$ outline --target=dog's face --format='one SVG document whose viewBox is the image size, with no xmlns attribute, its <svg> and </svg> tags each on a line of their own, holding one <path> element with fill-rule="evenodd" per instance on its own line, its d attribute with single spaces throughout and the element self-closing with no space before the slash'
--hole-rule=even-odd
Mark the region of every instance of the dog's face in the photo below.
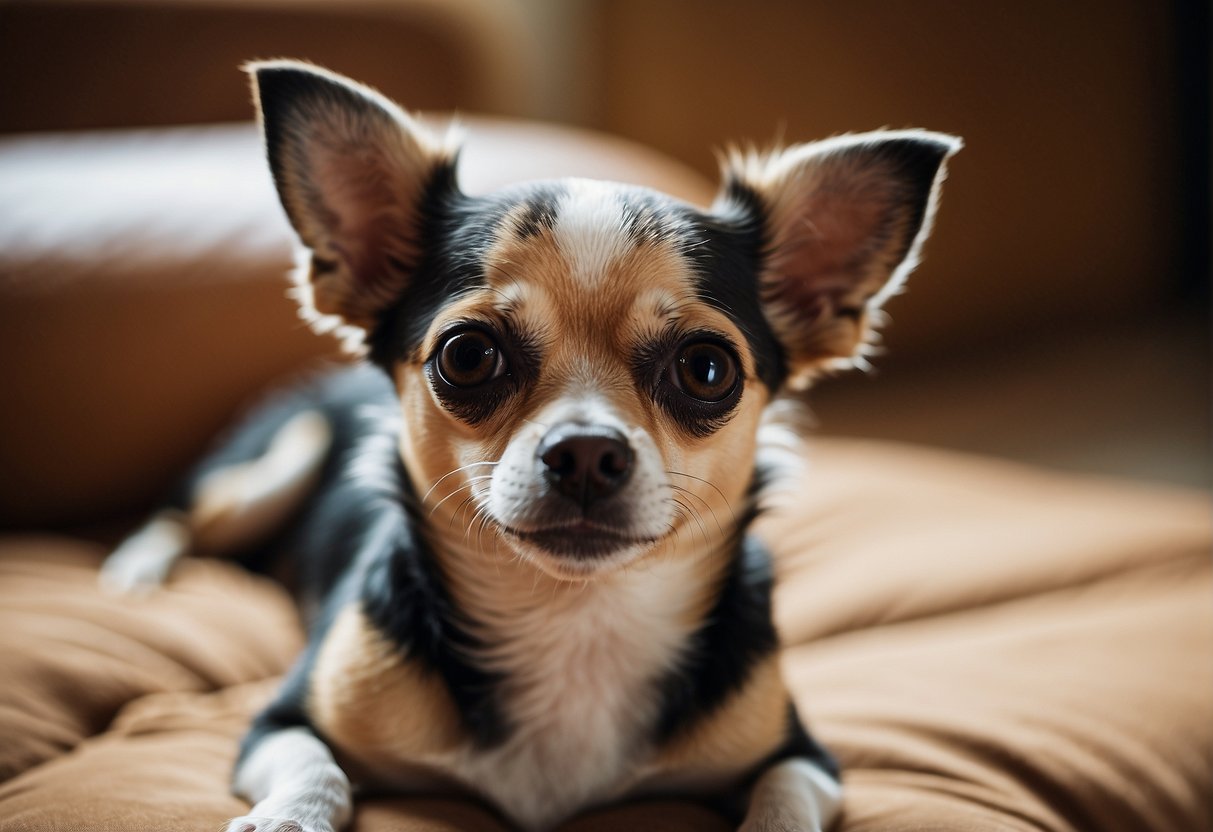
<svg viewBox="0 0 1213 832">
<path fill-rule="evenodd" d="M 355 333 L 396 381 L 405 425 L 400 450 L 424 511 L 465 537 L 489 533 L 554 576 L 584 577 L 632 562 L 682 536 L 690 546 L 723 544 L 731 536 L 752 480 L 759 424 L 770 401 L 785 387 L 804 387 L 817 371 L 852 359 L 866 341 L 870 316 L 906 276 L 927 233 L 943 162 L 960 144 L 950 137 L 916 131 L 846 137 L 766 155 L 736 153 L 728 160 L 722 194 L 709 212 L 641 188 L 581 180 L 528 185 L 485 197 L 468 197 L 457 188 L 455 152 L 381 96 L 352 82 L 306 65 L 277 61 L 253 66 L 270 161 L 284 206 L 307 250 L 298 278 L 303 311 L 318 327 Z"/>
</svg>

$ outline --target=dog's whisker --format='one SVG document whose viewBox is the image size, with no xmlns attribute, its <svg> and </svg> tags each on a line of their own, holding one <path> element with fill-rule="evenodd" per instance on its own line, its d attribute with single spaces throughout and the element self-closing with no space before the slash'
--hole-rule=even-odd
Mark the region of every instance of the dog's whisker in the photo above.
<svg viewBox="0 0 1213 832">
<path fill-rule="evenodd" d="M 482 538 L 485 522 L 487 519 L 487 507 L 481 504 L 474 513 L 469 524 L 468 535 L 475 529 L 475 548 L 478 552 L 483 550 L 482 545 Z"/>
<path fill-rule="evenodd" d="M 420 500 L 423 504 L 441 483 L 450 477 L 462 471 L 479 466 L 487 465 L 492 466 L 499 465 L 499 461 L 483 461 L 470 463 L 452 470 L 443 475 L 434 482 L 430 488 Z"/>
<path fill-rule="evenodd" d="M 737 516 L 733 509 L 732 503 L 724 493 L 715 484 L 708 480 L 697 476 L 671 470 L 667 470 L 665 473 L 676 476 L 681 476 L 701 482 L 707 485 L 719 494 L 732 516 L 734 523 L 737 521 Z"/>
<path fill-rule="evenodd" d="M 725 531 L 710 503 L 703 497 L 690 490 L 671 483 L 670 487 L 689 496 L 693 497 L 703 503 L 704 507 L 710 512 L 716 525 L 723 536 Z"/>
<path fill-rule="evenodd" d="M 450 492 L 429 509 L 427 517 L 432 517 L 442 505 L 465 490 L 469 490 L 473 487 L 473 482 L 465 482 Z"/>
<path fill-rule="evenodd" d="M 706 528 L 703 523 L 697 510 L 690 504 L 684 503 L 676 497 L 673 497 L 674 502 L 684 508 L 696 522 L 699 528 L 704 544 L 707 545 L 708 541 L 708 537 L 706 532 Z"/>
<path fill-rule="evenodd" d="M 471 494 L 460 503 L 453 513 L 448 524 L 448 531 L 452 529 L 456 520 L 461 512 L 475 499 L 475 495 Z"/>
<path fill-rule="evenodd" d="M 686 528 L 689 521 L 689 517 L 676 501 L 671 498 L 668 499 L 675 504 L 673 511 L 675 515 L 682 524 L 674 530 L 674 534 L 668 536 L 670 541 L 671 555 L 676 556 L 677 550 L 677 543 L 683 528 Z"/>
<path fill-rule="evenodd" d="M 480 475 L 468 479 L 468 481 L 453 490 L 432 507 L 426 517 L 432 517 L 439 507 L 448 500 L 457 495 L 463 490 L 468 489 L 474 494 L 475 487 L 478 483 L 491 478 L 491 475 Z M 458 514 L 458 510 L 454 513 Z"/>
<path fill-rule="evenodd" d="M 443 504 L 452 498 L 458 495 L 463 491 L 471 488 L 471 483 L 464 483 L 453 490 L 428 510 L 427 518 L 432 517 Z"/>
<path fill-rule="evenodd" d="M 480 505 L 474 513 L 469 523 L 467 532 L 465 534 L 465 543 L 467 542 L 473 529 L 477 528 L 477 548 L 479 548 L 485 525 L 489 518 L 489 512 L 488 507 L 484 505 Z"/>
</svg>

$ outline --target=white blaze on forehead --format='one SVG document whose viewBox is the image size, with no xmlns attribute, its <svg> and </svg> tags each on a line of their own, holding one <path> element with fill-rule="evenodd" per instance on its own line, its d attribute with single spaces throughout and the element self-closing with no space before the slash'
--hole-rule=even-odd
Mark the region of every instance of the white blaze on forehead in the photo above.
<svg viewBox="0 0 1213 832">
<path fill-rule="evenodd" d="M 557 208 L 554 235 L 558 248 L 569 265 L 574 279 L 586 282 L 595 282 L 603 276 L 611 264 L 627 251 L 631 244 L 628 234 L 624 206 L 616 187 L 608 183 L 585 180 L 572 180 Z"/>
</svg>

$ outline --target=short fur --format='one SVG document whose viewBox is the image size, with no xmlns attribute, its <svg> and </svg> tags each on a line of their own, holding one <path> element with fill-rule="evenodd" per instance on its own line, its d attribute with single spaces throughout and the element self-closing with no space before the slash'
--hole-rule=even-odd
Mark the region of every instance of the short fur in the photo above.
<svg viewBox="0 0 1213 832">
<path fill-rule="evenodd" d="M 192 538 L 288 578 L 309 621 L 310 645 L 244 739 L 234 789 L 255 805 L 228 830 L 333 832 L 349 818 L 352 787 L 476 795 L 524 830 L 546 830 L 586 808 L 642 795 L 675 794 L 740 808 L 745 831 L 824 830 L 840 806 L 838 767 L 808 733 L 783 684 L 771 616 L 771 558 L 747 530 L 772 469 L 760 444 L 781 394 L 858 355 L 869 335 L 871 317 L 913 266 L 930 227 L 945 159 L 961 146 L 955 138 L 921 131 L 875 133 L 726 158 L 721 197 L 708 212 L 641 188 L 579 180 L 524 185 L 479 198 L 458 189 L 456 150 L 377 93 L 327 71 L 292 61 L 251 65 L 271 171 L 303 247 L 297 282 L 303 315 L 321 330 L 339 329 L 370 361 L 280 395 L 236 430 L 184 483 L 176 499 L 106 565 L 106 580 L 119 589 L 156 580 Z"/>
</svg>

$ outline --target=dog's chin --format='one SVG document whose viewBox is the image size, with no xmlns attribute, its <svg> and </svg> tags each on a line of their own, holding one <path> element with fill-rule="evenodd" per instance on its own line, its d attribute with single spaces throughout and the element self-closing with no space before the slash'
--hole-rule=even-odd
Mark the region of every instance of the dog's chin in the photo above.
<svg viewBox="0 0 1213 832">
<path fill-rule="evenodd" d="M 618 569 L 637 560 L 655 547 L 660 538 L 645 538 L 633 536 L 587 523 L 525 531 L 502 526 L 502 532 L 519 554 L 553 577 L 565 580 L 582 580 Z"/>
</svg>

